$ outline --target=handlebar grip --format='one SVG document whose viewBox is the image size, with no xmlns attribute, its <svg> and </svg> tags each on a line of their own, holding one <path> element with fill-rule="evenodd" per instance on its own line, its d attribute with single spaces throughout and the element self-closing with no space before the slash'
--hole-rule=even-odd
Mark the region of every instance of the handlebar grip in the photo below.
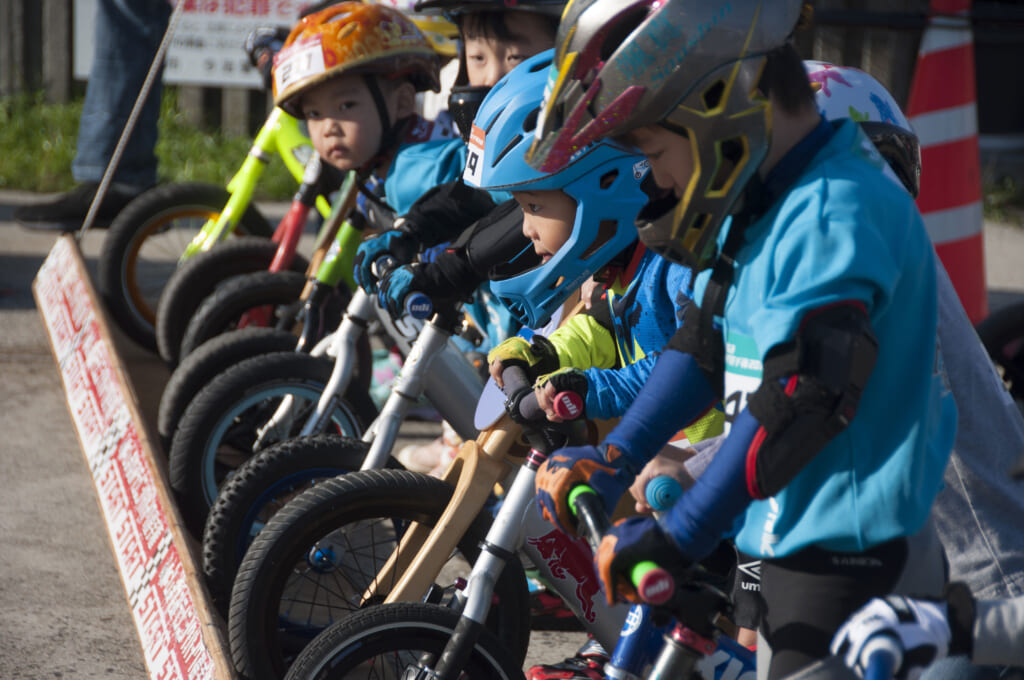
<svg viewBox="0 0 1024 680">
<path fill-rule="evenodd" d="M 524 389 L 530 389 L 531 384 L 526 372 L 521 366 L 515 365 L 505 365 L 502 370 L 502 380 L 504 384 L 503 391 L 507 396 L 511 396 Z"/>
<path fill-rule="evenodd" d="M 502 370 L 503 392 L 513 405 L 508 408 L 514 408 L 518 413 L 518 417 L 525 421 L 544 420 L 544 413 L 539 407 L 534 393 L 532 389 L 532 384 L 523 368 L 517 365 L 506 365 Z M 514 420 L 517 414 L 512 413 Z"/>
<path fill-rule="evenodd" d="M 556 394 L 553 404 L 553 408 L 556 415 L 564 420 L 574 420 L 582 416 L 584 409 L 583 399 L 576 392 L 570 391 L 564 391 Z"/>
<path fill-rule="evenodd" d="M 674 579 L 670 573 L 650 560 L 637 563 L 630 572 L 631 581 L 641 599 L 649 604 L 660 605 L 668 601 L 674 593 L 676 588 Z"/>
<path fill-rule="evenodd" d="M 679 482 L 675 479 L 666 475 L 661 475 L 648 482 L 645 488 L 645 497 L 648 504 L 652 509 L 658 512 L 665 511 L 672 507 L 682 494 L 683 490 Z"/>
<path fill-rule="evenodd" d="M 585 485 L 577 485 L 570 492 L 568 498 L 569 507 L 577 519 L 577 531 L 586 539 L 592 550 L 596 554 L 602 538 L 610 528 L 611 524 L 602 502 L 594 490 Z"/>
<path fill-rule="evenodd" d="M 903 657 L 903 650 L 898 641 L 888 634 L 880 634 L 869 638 L 861 652 L 861 658 L 864 662 L 864 680 L 890 680 L 895 677 L 896 672 L 902 663 Z"/>
<path fill-rule="evenodd" d="M 433 315 L 434 309 L 433 303 L 429 296 L 423 293 L 415 291 L 406 296 L 404 307 L 407 313 L 414 318 L 422 320 L 427 319 Z"/>
</svg>

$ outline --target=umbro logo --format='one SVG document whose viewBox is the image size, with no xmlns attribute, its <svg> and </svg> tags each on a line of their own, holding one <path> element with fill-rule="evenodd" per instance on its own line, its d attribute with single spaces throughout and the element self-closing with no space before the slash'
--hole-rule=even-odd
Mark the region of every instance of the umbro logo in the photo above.
<svg viewBox="0 0 1024 680">
<path fill-rule="evenodd" d="M 738 570 L 747 576 L 755 580 L 760 581 L 761 575 L 760 576 L 761 561 L 759 560 L 749 562 L 736 565 Z"/>
</svg>

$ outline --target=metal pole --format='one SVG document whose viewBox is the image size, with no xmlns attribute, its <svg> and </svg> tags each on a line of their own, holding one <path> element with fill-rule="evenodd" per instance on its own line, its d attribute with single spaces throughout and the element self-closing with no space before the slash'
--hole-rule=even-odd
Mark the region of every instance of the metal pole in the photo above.
<svg viewBox="0 0 1024 680">
<path fill-rule="evenodd" d="M 112 180 L 114 174 L 123 154 L 129 138 L 134 128 L 143 106 L 152 88 L 168 48 L 175 27 L 185 6 L 185 0 L 177 0 L 166 30 L 125 126 L 106 168 L 103 176 L 80 229 L 75 236 L 77 241 L 92 226 L 99 208 Z"/>
</svg>

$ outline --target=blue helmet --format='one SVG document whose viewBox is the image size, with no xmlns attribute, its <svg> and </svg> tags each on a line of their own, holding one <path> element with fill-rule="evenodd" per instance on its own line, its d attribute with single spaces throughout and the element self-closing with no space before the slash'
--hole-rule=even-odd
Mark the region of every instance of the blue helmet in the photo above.
<svg viewBox="0 0 1024 680">
<path fill-rule="evenodd" d="M 543 265 L 530 246 L 510 263 L 491 271 L 491 290 L 525 326 L 539 329 L 582 283 L 638 238 L 634 220 L 648 199 L 640 185 L 649 168 L 646 159 L 605 142 L 591 144 L 577 152 L 568 165 L 554 174 L 541 173 L 527 164 L 524 157 L 532 142 L 553 51 L 549 50 L 526 60 L 494 85 L 482 103 L 474 121 L 463 180 L 467 183 L 486 190 L 527 191 L 560 190 L 577 202 L 575 219 L 568 241 Z"/>
</svg>

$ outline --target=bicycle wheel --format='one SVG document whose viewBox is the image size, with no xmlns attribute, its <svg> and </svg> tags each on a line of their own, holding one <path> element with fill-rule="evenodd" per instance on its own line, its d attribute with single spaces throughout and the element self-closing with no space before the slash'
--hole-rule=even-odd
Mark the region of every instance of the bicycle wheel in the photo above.
<svg viewBox="0 0 1024 680">
<path fill-rule="evenodd" d="M 147 349 L 156 350 L 155 325 L 157 301 L 187 245 L 208 220 L 217 218 L 230 196 L 223 187 L 202 183 L 175 183 L 156 187 L 138 196 L 122 210 L 111 224 L 98 257 L 97 289 L 112 317 L 127 335 Z M 250 205 L 239 220 L 237 232 L 266 238 L 272 234 L 272 228 L 255 206 Z"/>
<path fill-rule="evenodd" d="M 158 431 L 163 451 L 168 452 L 172 434 L 181 416 L 188 404 L 205 385 L 219 374 L 241 361 L 262 354 L 295 350 L 298 337 L 287 331 L 270 328 L 247 328 L 230 335 L 222 335 L 207 342 L 186 357 L 173 371 L 161 396 L 158 412 Z"/>
<path fill-rule="evenodd" d="M 297 325 L 297 317 L 301 304 L 300 297 L 306 282 L 305 275 L 297 272 L 285 271 L 278 272 L 260 271 L 235 276 L 223 281 L 203 300 L 188 323 L 180 347 L 180 356 L 185 357 L 206 341 L 221 334 L 238 329 L 238 325 L 247 314 L 262 311 L 266 316 L 262 319 L 249 319 L 257 324 L 289 329 Z M 335 309 L 334 328 L 340 321 L 340 316 Z"/>
<path fill-rule="evenodd" d="M 1024 302 L 1019 302 L 1000 309 L 979 323 L 976 330 L 1008 389 L 1020 408 L 1024 413 Z"/>
<path fill-rule="evenodd" d="M 200 538 L 207 513 L 226 478 L 258 450 L 297 435 L 313 410 L 330 376 L 332 365 L 329 360 L 291 352 L 262 355 L 246 360 L 221 374 L 200 391 L 186 409 L 172 438 L 169 456 L 169 477 L 187 528 Z M 368 395 L 351 386 L 342 399 L 338 399 L 330 415 L 331 431 L 358 438 L 377 413 Z M 266 424 L 285 397 L 292 397 L 292 408 L 271 427 Z"/>
<path fill-rule="evenodd" d="M 374 580 L 410 521 L 434 527 L 452 496 L 453 488 L 440 480 L 404 470 L 370 470 L 343 475 L 312 486 L 277 513 L 255 539 L 239 568 L 231 599 L 228 633 L 236 669 L 248 680 L 280 678 L 293 659 L 318 632 L 358 609 L 360 596 Z M 508 563 L 496 581 L 495 594 L 500 604 L 491 608 L 486 626 L 508 643 L 521 666 L 529 639 L 528 606 L 525 575 L 517 558 Z M 457 544 L 461 559 L 450 559 L 437 583 L 447 585 L 468 572 L 491 521 L 489 514 L 480 514 Z"/>
<path fill-rule="evenodd" d="M 184 262 L 170 277 L 159 300 L 156 310 L 155 330 L 158 349 L 161 357 L 171 367 L 176 366 L 183 356 L 180 348 L 189 322 L 203 301 L 217 289 L 218 285 L 234 276 L 266 270 L 272 262 L 278 248 L 277 244 L 266 238 L 241 238 L 218 244 L 210 250 L 198 254 Z M 297 255 L 289 270 L 296 272 L 305 272 L 308 262 L 303 258 Z"/>
<path fill-rule="evenodd" d="M 359 469 L 370 446 L 362 441 L 325 434 L 319 434 L 285 441 L 263 450 L 244 463 L 221 489 L 210 511 L 204 528 L 202 546 L 202 569 L 212 599 L 226 619 L 235 575 L 248 547 L 272 516 L 282 508 L 286 502 L 317 482 Z M 401 467 L 395 460 L 389 459 L 389 466 Z"/>
<path fill-rule="evenodd" d="M 454 632 L 460 618 L 458 613 L 446 607 L 421 603 L 396 603 L 371 607 L 335 624 L 316 637 L 298 657 L 286 676 L 286 680 L 333 680 L 365 678 L 399 679 L 405 677 L 415 677 L 425 654 L 438 659 Z M 522 671 L 501 641 L 485 629 L 477 641 L 460 678 L 467 680 L 510 680 L 523 678 Z"/>
</svg>

